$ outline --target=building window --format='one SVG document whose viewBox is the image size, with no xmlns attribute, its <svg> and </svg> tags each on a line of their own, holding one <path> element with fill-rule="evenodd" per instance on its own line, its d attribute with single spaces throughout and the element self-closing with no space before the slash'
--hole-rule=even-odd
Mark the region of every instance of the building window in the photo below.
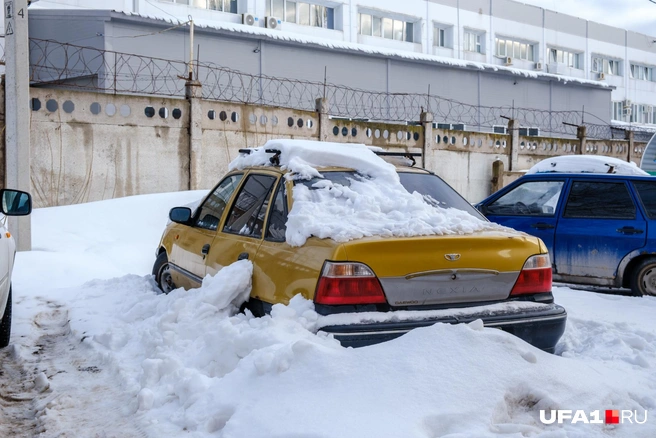
<svg viewBox="0 0 656 438">
<path fill-rule="evenodd" d="M 206 0 L 206 8 L 212 10 L 223 11 L 221 12 L 237 13 L 237 0 Z"/>
<path fill-rule="evenodd" d="M 334 8 L 324 6 L 311 3 L 282 0 L 266 0 L 266 16 L 271 16 L 290 23 L 296 23 L 301 25 L 334 29 Z"/>
<path fill-rule="evenodd" d="M 452 31 L 453 27 L 451 26 L 435 23 L 434 22 L 433 29 L 433 46 L 438 47 L 452 48 Z"/>
<path fill-rule="evenodd" d="M 238 0 L 192 0 L 194 1 L 186 0 L 161 0 L 159 1 L 170 3 L 180 4 L 185 5 L 189 5 L 198 8 L 206 9 L 236 14 L 238 11 Z"/>
<path fill-rule="evenodd" d="M 529 43 L 517 41 L 511 39 L 501 38 L 495 38 L 496 56 L 501 57 L 512 57 L 510 58 L 532 61 L 534 60 L 534 51 L 535 53 L 534 45 Z"/>
<path fill-rule="evenodd" d="M 464 50 L 466 51 L 480 53 L 484 53 L 484 48 L 482 42 L 484 38 L 484 33 L 482 33 L 470 30 L 464 30 Z"/>
<path fill-rule="evenodd" d="M 580 53 L 575 53 L 571 51 L 554 48 L 549 48 L 549 62 L 551 63 L 560 64 L 577 69 L 582 69 L 582 64 L 581 60 L 582 54 Z"/>
<path fill-rule="evenodd" d="M 653 80 L 653 68 L 641 65 L 631 64 L 630 67 L 630 76 L 633 79 L 651 81 Z"/>
<path fill-rule="evenodd" d="M 374 36 L 401 41 L 414 42 L 414 23 L 400 20 L 363 13 L 358 13 L 358 33 L 362 35 Z"/>
<path fill-rule="evenodd" d="M 592 56 L 592 71 L 609 75 L 621 75 L 620 61 L 618 60 L 600 57 L 598 56 Z"/>
<path fill-rule="evenodd" d="M 623 107 L 624 105 L 622 101 L 613 101 L 612 104 L 612 119 L 620 121 L 623 120 Z"/>
</svg>

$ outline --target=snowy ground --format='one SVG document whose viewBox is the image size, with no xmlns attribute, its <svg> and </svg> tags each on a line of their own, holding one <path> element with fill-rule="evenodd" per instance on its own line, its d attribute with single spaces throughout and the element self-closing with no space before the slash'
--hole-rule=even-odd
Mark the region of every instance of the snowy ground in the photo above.
<svg viewBox="0 0 656 438">
<path fill-rule="evenodd" d="M 332 339 L 306 330 L 316 318 L 310 303 L 296 299 L 289 307 L 277 306 L 270 317 L 258 318 L 235 314 L 228 304 L 230 298 L 248 288 L 250 268 L 248 260 L 234 265 L 194 292 L 175 291 L 167 296 L 158 294 L 150 275 L 156 245 L 166 222 L 168 208 L 198 200 L 201 191 L 134 197 L 80 205 L 36 210 L 33 214 L 33 252 L 18 253 L 14 278 L 14 320 L 12 345 L 0 352 L 0 437 L 205 437 L 484 437 L 489 436 L 592 437 L 656 437 L 656 420 L 648 416 L 647 424 L 540 424 L 539 409 L 634 410 L 656 416 L 656 300 L 555 287 L 554 295 L 569 312 L 568 328 L 555 355 L 546 354 L 501 331 L 470 326 L 439 325 L 414 331 L 392 342 L 359 349 L 344 349 Z"/>
</svg>

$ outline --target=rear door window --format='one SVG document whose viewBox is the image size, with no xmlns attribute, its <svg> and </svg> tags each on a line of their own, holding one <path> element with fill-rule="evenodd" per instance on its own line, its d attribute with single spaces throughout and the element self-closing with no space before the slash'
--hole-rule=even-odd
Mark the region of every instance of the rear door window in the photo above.
<svg viewBox="0 0 656 438">
<path fill-rule="evenodd" d="M 230 211 L 225 225 L 223 230 L 225 232 L 260 238 L 262 234 L 264 221 L 267 210 L 272 189 L 276 181 L 276 177 L 270 175 L 252 174 L 248 177 L 237 197 Z"/>
<path fill-rule="evenodd" d="M 554 216 L 559 198 L 565 181 L 557 181 L 533 181 L 522 184 L 505 194 L 487 206 L 487 213 L 491 215 L 545 216 Z"/>
<path fill-rule="evenodd" d="M 267 225 L 267 231 L 265 236 L 266 240 L 281 242 L 285 242 L 285 237 L 287 217 L 287 204 L 285 192 L 285 185 L 284 180 L 281 180 L 279 184 L 270 210 L 269 219 Z"/>
<path fill-rule="evenodd" d="M 636 215 L 636 208 L 625 182 L 574 181 L 568 197 L 563 216 L 567 218 L 592 218 L 615 219 L 634 219 Z"/>
<path fill-rule="evenodd" d="M 635 187 L 646 213 L 649 218 L 652 219 L 656 218 L 656 182 L 638 181 L 640 182 L 633 182 L 634 187 Z"/>
</svg>

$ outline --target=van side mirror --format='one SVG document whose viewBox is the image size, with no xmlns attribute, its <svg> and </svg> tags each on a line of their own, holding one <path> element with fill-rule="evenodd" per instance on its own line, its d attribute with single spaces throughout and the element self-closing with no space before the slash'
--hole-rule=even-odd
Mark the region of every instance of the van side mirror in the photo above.
<svg viewBox="0 0 656 438">
<path fill-rule="evenodd" d="M 477 204 L 476 207 L 483 215 L 487 215 L 488 211 L 487 206 L 482 204 Z"/>
<path fill-rule="evenodd" d="M 0 192 L 1 205 L 0 206 L 0 211 L 7 216 L 22 216 L 29 215 L 32 210 L 31 196 L 27 193 L 22 191 L 7 189 L 2 189 Z"/>
<path fill-rule="evenodd" d="M 175 207 L 170 210 L 169 215 L 170 220 L 176 223 L 184 224 L 188 224 L 191 218 L 191 209 L 187 207 Z"/>
</svg>

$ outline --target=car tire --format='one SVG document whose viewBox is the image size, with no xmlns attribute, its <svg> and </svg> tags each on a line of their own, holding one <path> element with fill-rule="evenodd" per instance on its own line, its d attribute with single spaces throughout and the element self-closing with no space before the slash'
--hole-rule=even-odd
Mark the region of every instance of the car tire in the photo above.
<svg viewBox="0 0 656 438">
<path fill-rule="evenodd" d="M 631 289 L 634 295 L 638 296 L 642 296 L 646 295 L 651 296 L 656 296 L 656 259 L 651 258 L 644 260 L 637 265 L 633 271 L 631 278 Z"/>
<path fill-rule="evenodd" d="M 161 252 L 157 257 L 153 267 L 152 273 L 158 286 L 163 293 L 167 294 L 177 288 L 173 282 L 170 272 L 170 268 L 166 252 Z"/>
<path fill-rule="evenodd" d="M 10 286 L 7 302 L 4 313 L 0 322 L 0 348 L 3 348 L 9 345 L 11 330 L 12 308 L 12 290 Z"/>
</svg>

